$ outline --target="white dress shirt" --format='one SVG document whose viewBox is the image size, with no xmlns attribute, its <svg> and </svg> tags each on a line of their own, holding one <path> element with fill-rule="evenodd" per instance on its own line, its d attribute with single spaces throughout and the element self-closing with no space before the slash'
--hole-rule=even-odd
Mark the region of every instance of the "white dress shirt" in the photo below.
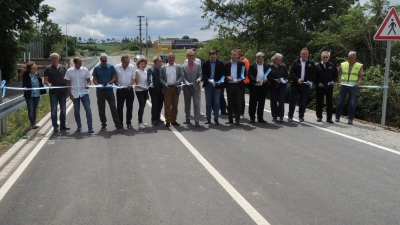
<svg viewBox="0 0 400 225">
<path fill-rule="evenodd" d="M 307 59 L 306 61 L 304 61 L 301 59 L 300 58 L 301 64 L 301 68 L 302 66 L 301 71 L 301 80 L 304 81 L 305 75 L 305 71 Z"/>
<path fill-rule="evenodd" d="M 257 64 L 257 75 L 256 79 L 260 80 L 260 82 L 263 77 L 264 75 L 264 65 L 262 64 Z M 261 82 L 262 83 L 257 83 L 254 85 L 258 86 L 262 86 L 263 83 Z"/>
<path fill-rule="evenodd" d="M 66 73 L 64 79 L 70 81 L 71 89 L 71 94 L 72 94 L 74 98 L 78 98 L 84 96 L 82 95 L 88 94 L 88 89 L 85 88 L 87 84 L 87 79 L 91 77 L 90 73 L 86 67 L 81 66 L 78 70 L 74 67 L 69 68 Z"/>
<path fill-rule="evenodd" d="M 117 72 L 118 80 L 118 84 L 121 86 L 126 86 L 130 85 L 132 80 L 135 79 L 135 71 L 138 69 L 133 64 L 129 64 L 125 69 L 123 68 L 122 63 L 120 63 L 116 65 L 115 68 Z"/>
<path fill-rule="evenodd" d="M 176 64 L 174 63 L 173 65 L 167 64 L 166 70 L 167 82 L 168 84 L 172 84 L 176 82 Z"/>
</svg>

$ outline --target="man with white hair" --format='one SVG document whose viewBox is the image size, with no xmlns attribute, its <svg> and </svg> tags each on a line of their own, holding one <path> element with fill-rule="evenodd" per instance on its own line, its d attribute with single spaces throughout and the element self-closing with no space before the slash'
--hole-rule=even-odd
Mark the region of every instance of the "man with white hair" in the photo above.
<svg viewBox="0 0 400 225">
<path fill-rule="evenodd" d="M 340 82 L 337 84 L 340 89 L 338 103 L 336 109 L 336 118 L 335 122 L 339 122 L 341 114 L 342 114 L 343 106 L 347 94 L 349 94 L 349 100 L 348 123 L 349 125 L 353 125 L 353 121 L 355 112 L 356 104 L 356 94 L 359 86 L 362 80 L 364 72 L 363 69 L 363 64 L 356 62 L 357 57 L 355 51 L 350 51 L 348 55 L 348 62 L 343 62 L 338 69 L 338 74 L 340 74 Z"/>
<path fill-rule="evenodd" d="M 59 128 L 62 130 L 70 130 L 70 128 L 66 126 L 66 108 L 67 88 L 55 88 L 49 90 L 50 96 L 51 111 L 51 115 L 52 125 L 54 129 L 53 132 L 59 132 Z M 59 56 L 57 53 L 53 53 L 50 55 L 51 59 L 51 64 L 46 67 L 44 71 L 44 81 L 47 86 L 52 87 L 62 86 L 66 86 L 66 81 L 65 83 L 64 77 L 68 69 L 63 65 L 59 64 Z M 60 106 L 60 124 L 58 124 L 58 119 L 57 115 L 58 107 L 58 103 Z"/>
<path fill-rule="evenodd" d="M 101 131 L 107 131 L 106 105 L 106 101 L 108 102 L 116 129 L 116 131 L 121 131 L 122 129 L 121 123 L 120 123 L 116 106 L 114 93 L 113 88 L 106 88 L 106 86 L 113 84 L 117 81 L 117 73 L 113 65 L 107 63 L 107 54 L 102 53 L 100 57 L 101 63 L 93 69 L 93 83 L 96 85 L 101 85 L 104 87 L 98 87 L 96 91 L 97 100 L 99 115 L 101 123 Z"/>
<path fill-rule="evenodd" d="M 264 58 L 265 54 L 259 51 L 256 55 L 256 63 L 252 64 L 249 69 L 248 77 L 250 81 L 248 88 L 250 90 L 249 105 L 249 110 L 250 123 L 255 123 L 255 115 L 257 110 L 257 116 L 258 122 L 263 123 L 268 123 L 264 119 L 263 114 L 264 116 L 264 111 L 265 101 L 268 89 L 268 83 L 266 77 L 264 80 L 264 74 L 269 70 L 269 65 L 264 62 Z"/>
<path fill-rule="evenodd" d="M 332 100 L 334 83 L 336 83 L 338 78 L 337 67 L 331 62 L 329 62 L 330 56 L 330 52 L 326 51 L 321 52 L 321 62 L 315 65 L 317 69 L 316 72 L 316 77 L 315 81 L 316 87 L 316 110 L 317 122 L 322 122 L 322 112 L 324 100 L 324 96 L 326 96 L 326 116 L 327 114 L 326 122 L 333 123 L 332 118 L 333 104 Z"/>
</svg>

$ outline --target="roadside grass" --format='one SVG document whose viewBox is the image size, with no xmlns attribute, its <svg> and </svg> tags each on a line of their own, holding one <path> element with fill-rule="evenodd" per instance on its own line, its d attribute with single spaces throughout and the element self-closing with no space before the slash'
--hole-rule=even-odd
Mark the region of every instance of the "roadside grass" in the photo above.
<svg viewBox="0 0 400 225">
<path fill-rule="evenodd" d="M 6 125 L 7 135 L 0 135 L 0 157 L 14 144 L 20 140 L 26 138 L 26 134 L 31 128 L 30 122 L 28 116 L 27 107 L 20 108 L 20 120 L 21 122 L 18 126 L 17 121 L 17 112 L 12 113 L 6 117 Z M 39 122 L 46 114 L 50 112 L 50 105 L 49 98 L 48 94 L 42 96 L 39 105 L 37 114 L 37 122 Z"/>
</svg>

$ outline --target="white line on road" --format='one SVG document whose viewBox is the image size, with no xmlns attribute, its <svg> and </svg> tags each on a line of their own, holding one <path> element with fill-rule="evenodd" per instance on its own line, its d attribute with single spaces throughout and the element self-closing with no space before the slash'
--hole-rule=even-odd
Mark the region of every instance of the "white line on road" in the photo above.
<svg viewBox="0 0 400 225">
<path fill-rule="evenodd" d="M 17 180 L 27 167 L 37 154 L 42 148 L 43 146 L 52 134 L 53 133 L 53 129 L 52 126 L 45 136 L 38 144 L 28 156 L 17 169 L 6 182 L 0 189 L 0 202 L 9 190 Z M 74 104 L 70 104 L 70 105 L 66 110 L 66 114 L 72 109 L 73 105 Z"/>
<path fill-rule="evenodd" d="M 211 165 L 181 134 L 172 126 L 169 127 L 172 131 L 177 137 L 187 148 L 196 158 L 219 183 L 244 210 L 257 224 L 264 225 L 270 225 L 270 223 L 250 204 L 231 184 Z M 147 104 L 151 107 L 150 101 L 148 99 Z M 161 117 L 165 120 L 162 114 Z"/>
</svg>

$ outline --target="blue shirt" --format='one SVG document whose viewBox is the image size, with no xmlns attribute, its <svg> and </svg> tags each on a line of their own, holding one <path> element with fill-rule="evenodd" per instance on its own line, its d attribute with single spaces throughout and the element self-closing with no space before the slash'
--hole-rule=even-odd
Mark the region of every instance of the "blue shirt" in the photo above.
<svg viewBox="0 0 400 225">
<path fill-rule="evenodd" d="M 216 62 L 214 62 L 210 61 L 211 70 L 210 79 L 214 79 L 215 75 L 215 72 Z"/>
<path fill-rule="evenodd" d="M 113 65 L 109 64 L 108 64 L 104 67 L 103 67 L 100 65 L 96 66 L 93 71 L 93 77 L 96 77 L 97 79 L 97 83 L 102 85 L 105 84 L 109 83 L 112 79 L 113 75 L 117 75 L 117 73 Z M 113 89 L 111 88 L 97 88 L 96 91 L 96 93 L 108 94 L 113 92 Z"/>
<path fill-rule="evenodd" d="M 31 78 L 32 88 L 39 88 L 39 83 L 38 78 L 36 74 L 34 75 L 29 74 L 30 78 Z M 40 90 L 36 89 L 37 90 L 32 90 L 31 93 L 31 97 L 40 97 Z"/>
<path fill-rule="evenodd" d="M 239 78 L 237 72 L 237 62 L 235 63 L 232 62 L 231 65 L 231 75 L 233 79 L 234 80 Z"/>
</svg>

